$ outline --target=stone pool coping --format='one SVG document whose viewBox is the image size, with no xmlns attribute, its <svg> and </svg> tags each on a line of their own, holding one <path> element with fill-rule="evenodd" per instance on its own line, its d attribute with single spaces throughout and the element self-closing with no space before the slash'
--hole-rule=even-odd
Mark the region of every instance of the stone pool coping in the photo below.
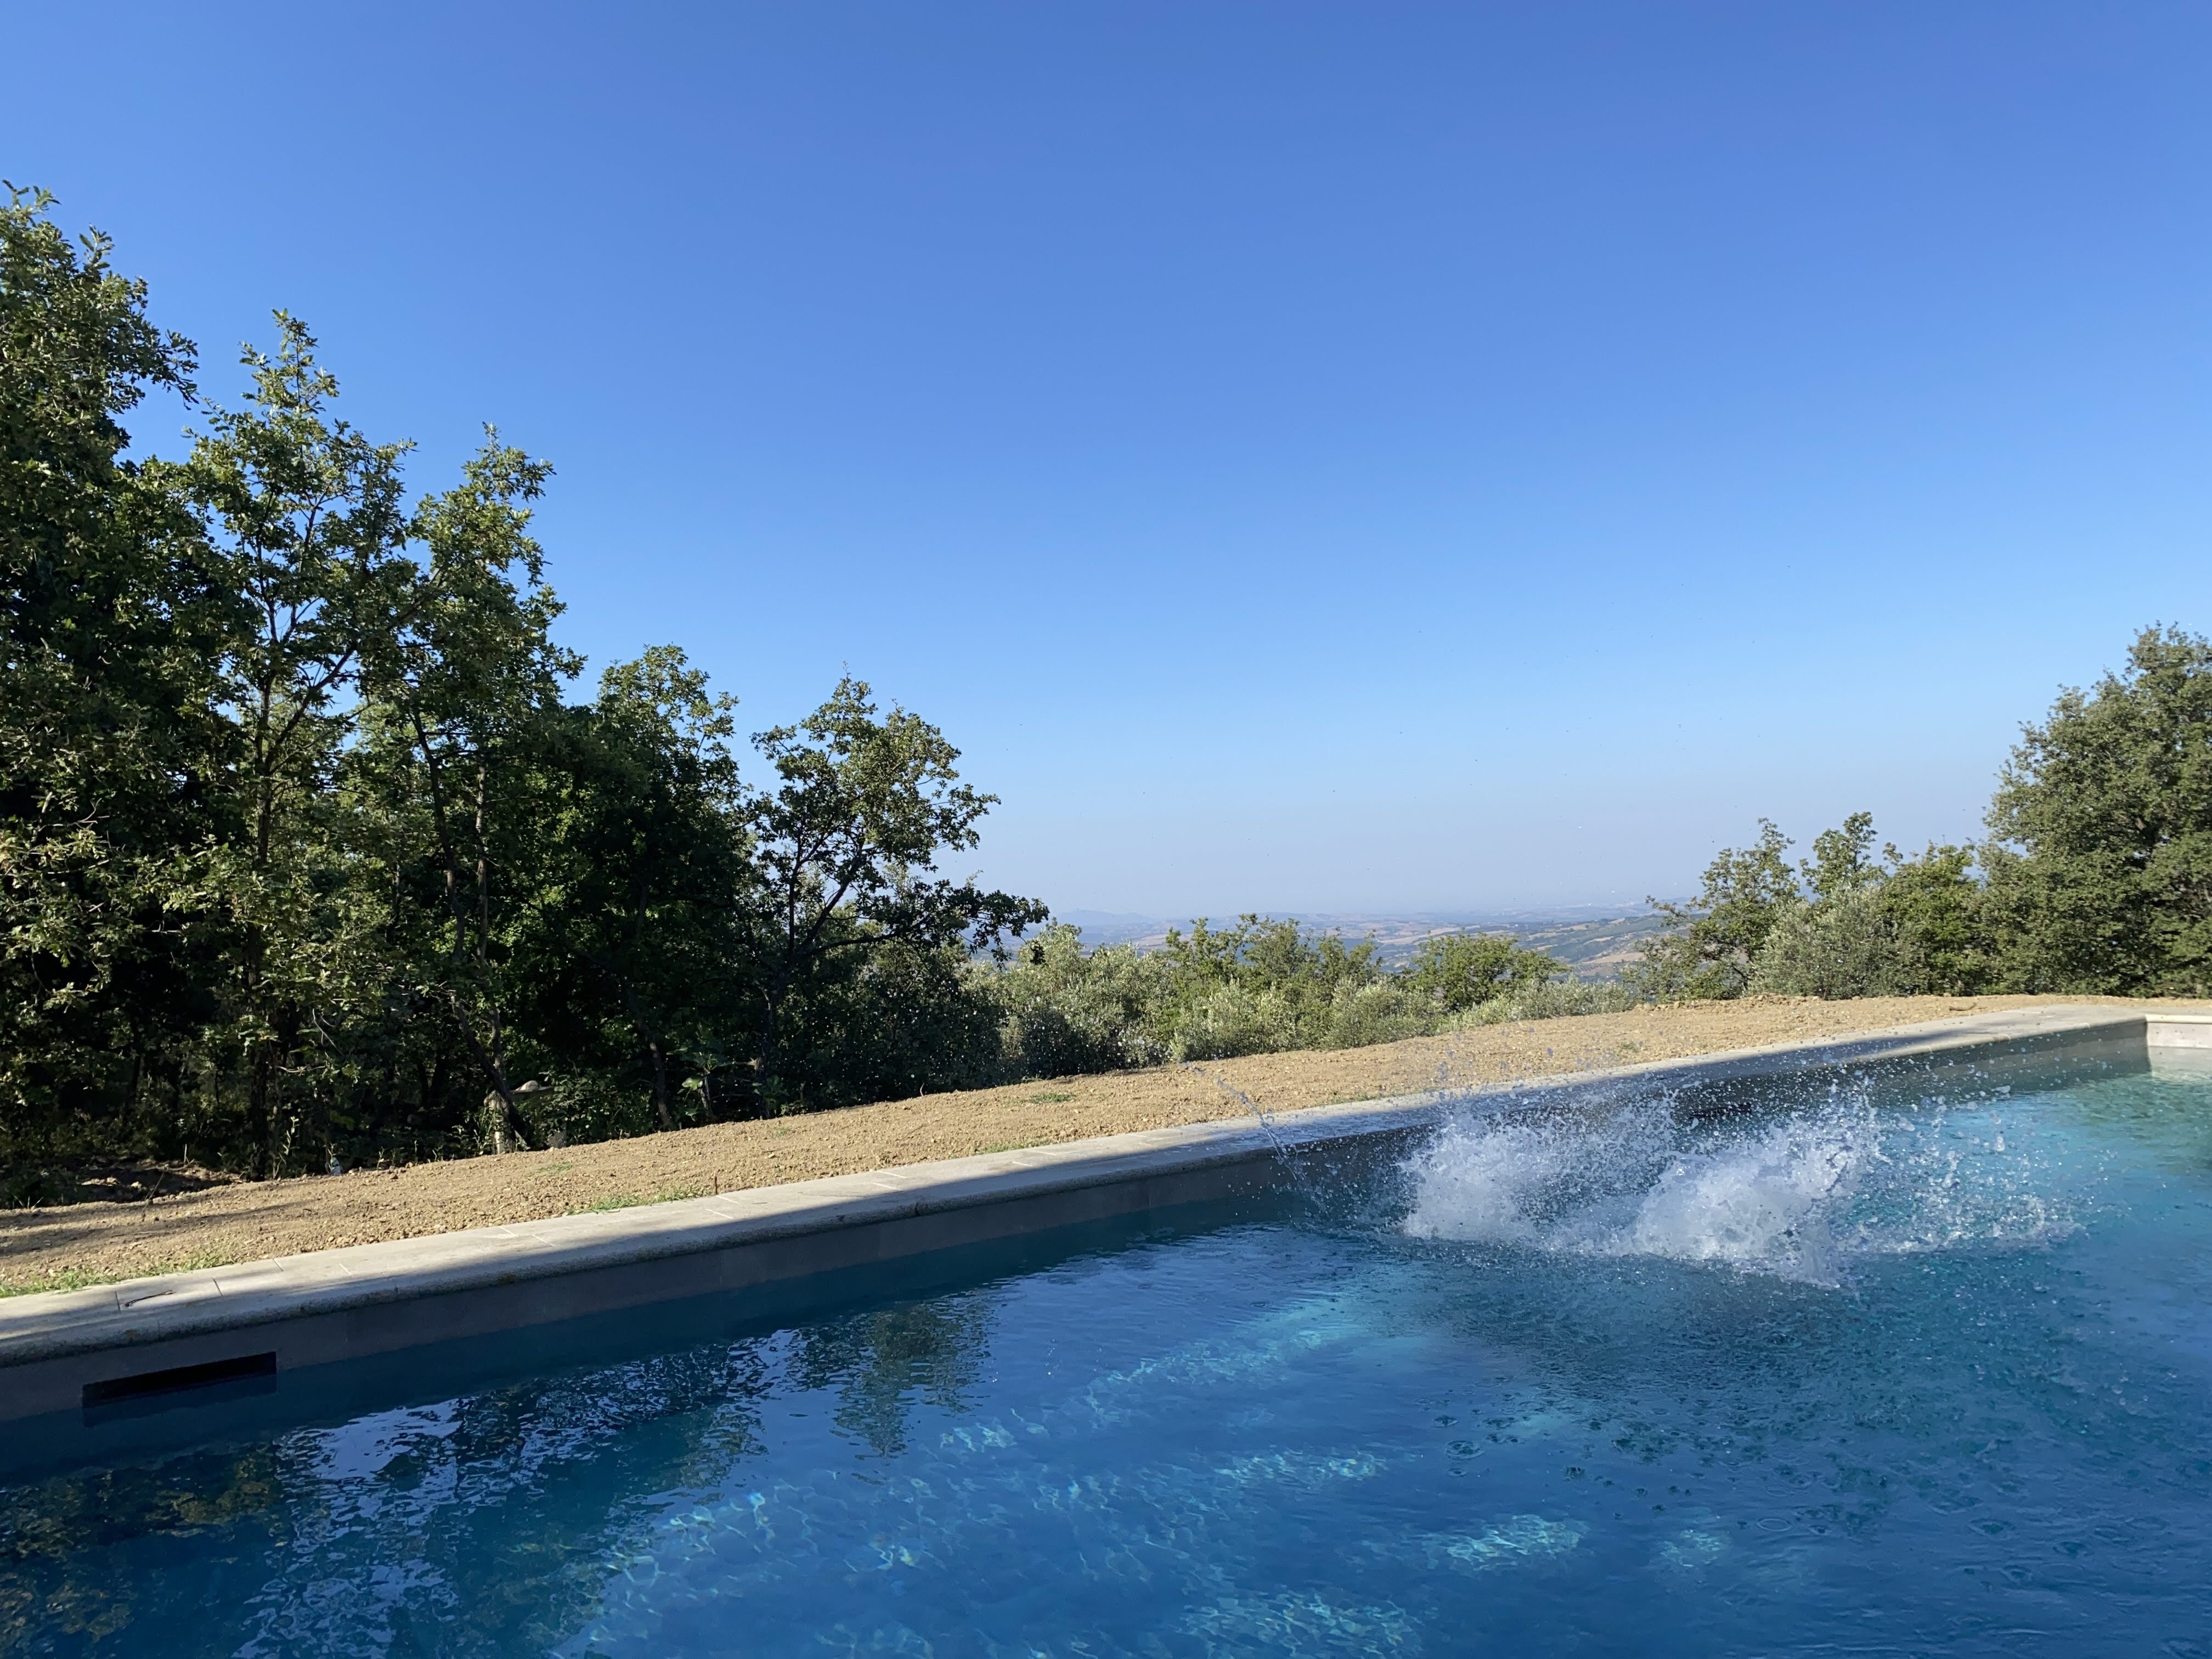
<svg viewBox="0 0 2212 1659">
<path fill-rule="evenodd" d="M 2032 1056 L 2099 1039 L 2150 1048 L 2212 1048 L 2212 1014 L 2062 1005 L 1981 1014 L 1863 1034 L 1616 1067 L 1480 1089 L 1455 1089 L 986 1154 L 628 1208 L 366 1244 L 0 1301 L 0 1422 L 89 1406 L 95 1394 L 250 1362 L 289 1370 L 692 1296 L 732 1291 L 1249 1191 L 1273 1184 L 1270 1165 L 1288 1150 L 1419 1127 L 1437 1121 L 1448 1104 L 1530 1102 L 1593 1088 L 1643 1082 L 1704 1085 L 1826 1067 L 1930 1060 L 1978 1049 Z"/>
</svg>

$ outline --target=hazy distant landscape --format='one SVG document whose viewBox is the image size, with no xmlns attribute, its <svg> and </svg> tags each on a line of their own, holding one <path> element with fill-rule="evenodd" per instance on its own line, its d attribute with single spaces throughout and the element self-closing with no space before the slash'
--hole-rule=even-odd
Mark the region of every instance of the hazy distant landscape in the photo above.
<svg viewBox="0 0 2212 1659">
<path fill-rule="evenodd" d="M 1391 969 L 1411 960 L 1423 940 L 1458 932 L 1498 933 L 1513 935 L 1524 948 L 1545 952 L 1567 965 L 1577 977 L 1588 980 L 1614 979 L 1636 959 L 1638 942 L 1666 930 L 1669 919 L 1648 908 L 1625 915 L 1618 906 L 1565 906 L 1525 910 L 1399 912 L 1391 913 L 1285 911 L 1279 915 L 1316 933 L 1339 933 L 1350 943 L 1372 938 L 1379 965 Z M 1079 928 L 1085 948 L 1126 944 L 1146 952 L 1164 945 L 1170 927 L 1188 928 L 1190 919 L 1081 909 L 1054 912 L 1056 919 Z"/>
</svg>

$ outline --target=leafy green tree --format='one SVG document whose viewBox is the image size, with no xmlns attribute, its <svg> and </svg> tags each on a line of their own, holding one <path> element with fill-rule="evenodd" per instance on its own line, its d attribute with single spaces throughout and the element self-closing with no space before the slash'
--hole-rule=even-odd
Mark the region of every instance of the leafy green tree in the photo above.
<svg viewBox="0 0 2212 1659">
<path fill-rule="evenodd" d="M 2091 691 L 2065 690 L 2042 725 L 2028 726 L 2005 768 L 1988 817 L 1992 841 L 1984 850 L 2002 983 L 2017 990 L 2203 995 L 2212 987 L 2212 641 L 2175 628 L 2150 628 L 2135 640 L 2124 671 L 2104 677 Z"/>
<path fill-rule="evenodd" d="M 780 1077 L 800 1101 L 817 1106 L 915 1097 L 927 1092 L 983 1086 L 1008 1080 L 1001 1038 L 1002 1010 L 988 971 L 979 971 L 964 942 L 935 945 L 913 939 L 875 939 L 864 952 L 842 963 L 846 971 L 820 976 L 786 1023 Z"/>
<path fill-rule="evenodd" d="M 398 468 L 404 445 L 375 445 L 328 412 L 337 383 L 315 362 L 313 339 L 299 320 L 280 312 L 278 355 L 244 354 L 254 387 L 240 410 L 215 409 L 185 464 L 156 471 L 199 515 L 229 588 L 241 601 L 222 658 L 225 708 L 237 734 L 233 816 L 239 828 L 219 862 L 223 891 L 238 933 L 227 985 L 228 1039 L 244 1072 L 247 1141 L 254 1167 L 272 1171 L 287 1161 L 284 1147 L 302 1118 L 326 1102 L 348 1059 L 341 1032 L 362 1006 L 380 1000 L 381 962 L 363 937 L 385 920 L 381 895 L 363 894 L 353 881 L 339 774 L 352 732 L 362 659 L 388 632 L 413 568 L 404 556 L 408 528 Z"/>
<path fill-rule="evenodd" d="M 1782 906 L 1753 959 L 1749 989 L 1832 999 L 1905 994 L 1909 974 L 1895 918 L 1881 899 L 1887 872 L 1872 854 L 1875 832 L 1871 813 L 1850 814 L 1840 827 L 1821 832 L 1814 842 L 1814 859 L 1799 862 L 1804 892 Z"/>
<path fill-rule="evenodd" d="M 1974 874 L 1978 857 L 1973 848 L 1930 843 L 1919 857 L 1905 860 L 1893 845 L 1886 850 L 1890 868 L 1879 890 L 1881 905 L 1893 921 L 1906 967 L 1904 981 L 1913 994 L 1976 994 L 1989 990 L 1994 969 L 1986 890 Z"/>
<path fill-rule="evenodd" d="M 357 766 L 362 799 L 376 812 L 385 857 L 404 896 L 396 959 L 413 970 L 415 994 L 446 1015 L 489 1091 L 484 1106 L 495 1147 L 528 1143 L 510 1066 L 517 997 L 515 950 L 537 920 L 546 828 L 556 811 L 562 681 L 580 670 L 580 659 L 551 642 L 550 629 L 561 607 L 544 580 L 543 550 L 529 533 L 532 507 L 551 470 L 488 434 L 485 447 L 465 465 L 463 483 L 421 503 L 410 527 L 428 556 L 399 596 L 396 627 L 374 641 L 362 676 L 368 739 Z"/>
<path fill-rule="evenodd" d="M 1881 902 L 1879 889 L 1871 885 L 1846 888 L 1833 896 L 1787 906 L 1773 925 L 1753 965 L 1747 988 L 1759 993 L 1814 996 L 1827 1000 L 1908 994 L 1915 988 L 1895 918 Z"/>
<path fill-rule="evenodd" d="M 3 1159 L 182 1149 L 263 1174 L 345 1158 L 513 1145 L 543 1127 L 608 1133 L 733 1110 L 822 1103 L 1005 1074 L 997 982 L 973 956 L 1044 918 L 1042 906 L 939 872 L 944 856 L 969 849 L 990 799 L 960 783 L 942 733 L 849 681 L 805 724 L 760 735 L 770 787 L 739 787 L 728 708 L 672 647 L 609 670 L 588 706 L 562 696 L 580 661 L 552 642 L 556 602 L 529 523 L 548 469 L 491 438 L 454 489 L 410 503 L 400 475 L 406 445 L 372 443 L 336 413 L 337 388 L 304 325 L 280 312 L 274 352 L 246 355 L 252 388 L 239 406 L 210 410 L 186 461 L 133 465 L 119 417 L 153 388 L 192 396 L 191 346 L 147 321 L 143 289 L 110 270 L 103 240 L 72 244 L 50 222 L 46 198 L 15 193 L 0 220 L 0 1156 Z"/>
<path fill-rule="evenodd" d="M 153 389 L 191 395 L 193 348 L 148 319 L 144 286 L 111 268 L 109 240 L 95 233 L 74 244 L 50 219 L 51 197 L 10 188 L 0 216 L 0 1134 L 21 1158 L 71 1138 L 129 1138 L 135 1107 L 182 1071 L 182 1049 L 204 1014 L 209 955 L 220 949 L 220 915 L 207 860 L 223 828 L 222 776 L 230 760 L 230 733 L 219 714 L 213 666 L 234 606 L 188 513 L 125 453 L 131 441 L 119 419 Z"/>
<path fill-rule="evenodd" d="M 1422 941 L 1401 976 L 1407 986 L 1445 1013 L 1455 1013 L 1547 980 L 1567 970 L 1565 964 L 1543 952 L 1522 949 L 1510 934 L 1460 932 L 1431 936 Z"/>
<path fill-rule="evenodd" d="M 776 781 L 754 798 L 750 814 L 757 871 L 757 1090 L 763 1106 L 780 1110 L 820 1097 L 819 1073 L 795 1061 L 810 1046 L 801 1025 L 808 1010 L 834 1006 L 844 980 L 889 947 L 983 950 L 1047 919 L 1041 903 L 937 874 L 940 859 L 977 845 L 975 825 L 996 800 L 957 781 L 957 752 L 935 727 L 898 707 L 879 719 L 867 685 L 848 677 L 828 701 L 798 726 L 773 728 L 753 739 Z"/>
<path fill-rule="evenodd" d="M 1982 988 L 1988 969 L 1982 889 L 1973 878 L 1971 850 L 1931 844 L 1919 858 L 1907 860 L 1891 844 L 1876 857 L 1873 816 L 1862 811 L 1815 837 L 1813 860 L 1800 862 L 1802 891 L 1781 906 L 1754 957 L 1749 986 L 1758 991 L 1833 999 L 1970 992 Z"/>
<path fill-rule="evenodd" d="M 744 931 L 753 886 L 744 798 L 730 747 L 735 699 L 710 694 L 706 679 L 675 647 L 657 647 L 604 672 L 596 703 L 574 714 L 568 763 L 557 782 L 558 804 L 547 823 L 546 896 L 538 908 L 532 945 L 538 991 L 532 1022 L 548 1045 L 583 1066 L 642 1065 L 658 1127 L 675 1127 L 684 1085 L 693 1083 L 702 1114 L 714 1115 L 717 1079 L 754 1024 Z"/>
<path fill-rule="evenodd" d="M 1841 826 L 1820 832 L 1814 839 L 1813 860 L 1799 862 L 1803 884 L 1816 902 L 1839 900 L 1880 887 L 1888 873 L 1880 860 L 1872 855 L 1875 833 L 1871 812 L 1861 811 L 1848 815 Z"/>
<path fill-rule="evenodd" d="M 1674 926 L 1644 945 L 1639 961 L 1623 978 L 1642 994 L 1661 999 L 1725 999 L 1742 995 L 1751 983 L 1754 963 L 1778 921 L 1799 900 L 1797 877 L 1784 856 L 1790 843 L 1772 823 L 1761 818 L 1759 841 L 1745 849 L 1724 848 L 1706 868 L 1699 896 L 1687 907 L 1653 899 L 1649 902 Z"/>
</svg>

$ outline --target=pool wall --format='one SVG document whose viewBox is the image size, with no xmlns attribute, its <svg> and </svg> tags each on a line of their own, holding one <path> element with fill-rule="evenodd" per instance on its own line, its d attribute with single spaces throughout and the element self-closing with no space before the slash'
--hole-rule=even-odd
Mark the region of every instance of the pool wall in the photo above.
<svg viewBox="0 0 2212 1659">
<path fill-rule="evenodd" d="M 1947 1073 L 1994 1085 L 2008 1076 L 2146 1068 L 2153 1048 L 2212 1048 L 2212 1015 L 2057 1006 L 1971 1017 L 1850 1038 L 1638 1065 L 1486 1089 L 1463 1088 L 933 1163 L 623 1210 L 376 1243 L 0 1302 L 0 1423 L 25 1436 L 42 1419 L 94 1430 L 167 1407 L 250 1395 L 283 1376 L 511 1334 L 532 1350 L 550 1328 L 698 1297 L 803 1315 L 809 1284 L 851 1288 L 936 1255 L 1269 1192 L 1307 1160 L 1418 1135 L 1450 1109 L 1517 1109 L 1621 1087 L 1666 1087 L 1696 1108 L 1718 1109 L 1781 1075 L 1818 1080 L 1859 1072 Z"/>
</svg>

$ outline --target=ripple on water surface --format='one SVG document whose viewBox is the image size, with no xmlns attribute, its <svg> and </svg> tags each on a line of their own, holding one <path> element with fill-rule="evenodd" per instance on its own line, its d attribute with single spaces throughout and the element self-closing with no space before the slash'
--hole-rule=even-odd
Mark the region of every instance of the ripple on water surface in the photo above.
<svg viewBox="0 0 2212 1659">
<path fill-rule="evenodd" d="M 15 1489 L 0 1519 L 0 1650 L 58 1654 L 915 1654 L 2172 1653 L 2212 1652 L 2212 1087 L 2196 1077 L 2138 1076 L 1981 1099 L 1881 1101 L 1840 1092 L 1786 1112 L 1698 1121 L 1657 1097 L 1462 1122 L 1331 1215 L 1167 1237 L 948 1294 L 380 1412 L 348 1422 Z"/>
</svg>

